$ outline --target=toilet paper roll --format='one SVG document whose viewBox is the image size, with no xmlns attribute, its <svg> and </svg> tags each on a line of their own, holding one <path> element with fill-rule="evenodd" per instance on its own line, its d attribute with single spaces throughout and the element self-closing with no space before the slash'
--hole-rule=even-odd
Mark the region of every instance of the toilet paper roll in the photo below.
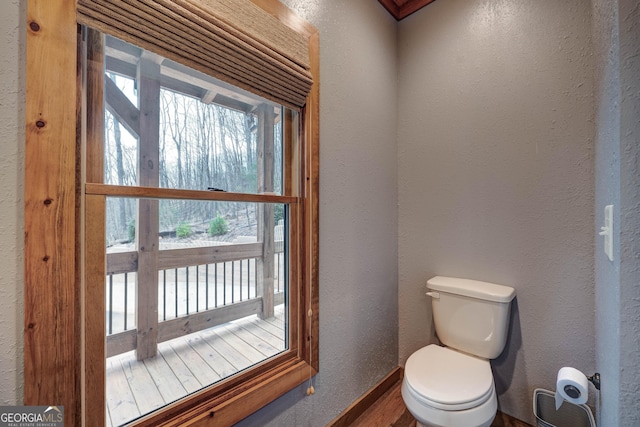
<svg viewBox="0 0 640 427">
<path fill-rule="evenodd" d="M 585 374 L 575 368 L 569 367 L 563 367 L 558 372 L 556 387 L 555 405 L 557 411 L 565 400 L 566 401 L 575 404 L 585 404 L 588 398 L 588 380 Z"/>
</svg>

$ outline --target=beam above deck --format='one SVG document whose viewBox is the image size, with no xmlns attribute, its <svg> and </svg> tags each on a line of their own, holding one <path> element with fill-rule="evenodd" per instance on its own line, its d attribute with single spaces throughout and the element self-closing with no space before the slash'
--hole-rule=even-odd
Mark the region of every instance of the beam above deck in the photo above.
<svg viewBox="0 0 640 427">
<path fill-rule="evenodd" d="M 212 77 L 172 61 L 164 59 L 160 63 L 161 68 L 158 76 L 161 86 L 170 90 L 196 98 L 207 104 L 214 103 L 236 111 L 247 112 L 253 111 L 256 107 L 268 101 L 250 93 L 231 86 Z M 134 79 L 136 78 L 136 72 L 141 56 L 145 53 L 142 49 L 112 37 L 106 36 L 105 61 L 106 70 Z M 279 106 L 272 103 L 275 115 L 279 116 Z"/>
<path fill-rule="evenodd" d="M 140 136 L 140 124 L 139 119 L 140 113 L 139 109 L 135 106 L 133 104 L 116 85 L 111 78 L 105 78 L 105 95 L 106 107 L 118 120 L 134 137 L 139 138 Z"/>
</svg>

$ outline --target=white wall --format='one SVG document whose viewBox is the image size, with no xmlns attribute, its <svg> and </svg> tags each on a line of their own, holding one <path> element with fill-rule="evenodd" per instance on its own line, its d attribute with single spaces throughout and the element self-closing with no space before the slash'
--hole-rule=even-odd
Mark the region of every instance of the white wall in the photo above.
<svg viewBox="0 0 640 427">
<path fill-rule="evenodd" d="M 23 214 L 24 116 L 24 53 L 25 39 L 24 28 L 19 22 L 26 22 L 25 2 L 17 0 L 0 1 L 0 184 L 0 236 L 0 297 L 2 307 L 0 311 L 0 405 L 14 405 L 22 403 L 23 387 L 23 365 L 22 361 L 23 345 L 22 331 L 23 319 Z"/>
<path fill-rule="evenodd" d="M 399 23 L 399 122 L 398 129 L 399 183 L 399 320 L 401 364 L 414 351 L 432 340 L 430 301 L 424 294 L 425 280 L 434 275 L 456 276 L 510 285 L 517 289 L 509 341 L 503 354 L 492 362 L 501 411 L 533 424 L 531 399 L 535 387 L 554 389 L 557 369 L 568 364 L 591 374 L 594 370 L 593 187 L 593 117 L 590 0 L 448 0 L 435 2 Z"/>
</svg>

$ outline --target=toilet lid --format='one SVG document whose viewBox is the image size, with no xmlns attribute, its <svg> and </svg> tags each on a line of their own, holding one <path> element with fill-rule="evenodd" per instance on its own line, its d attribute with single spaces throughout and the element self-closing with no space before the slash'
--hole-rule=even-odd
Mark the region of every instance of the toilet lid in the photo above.
<svg viewBox="0 0 640 427">
<path fill-rule="evenodd" d="M 485 402 L 491 396 L 493 389 L 493 378 L 489 361 L 478 358 L 436 345 L 429 345 L 412 354 L 407 361 L 405 367 L 405 379 L 417 398 L 434 407 L 451 410 L 461 410 L 477 406 Z"/>
</svg>

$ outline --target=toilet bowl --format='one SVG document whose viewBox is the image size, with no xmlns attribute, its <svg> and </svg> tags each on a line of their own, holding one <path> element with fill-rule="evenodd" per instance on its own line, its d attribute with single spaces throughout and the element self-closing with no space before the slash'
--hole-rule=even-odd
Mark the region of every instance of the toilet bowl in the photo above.
<svg viewBox="0 0 640 427">
<path fill-rule="evenodd" d="M 497 401 L 492 373 L 488 361 L 458 352 L 448 348 L 435 345 L 429 345 L 412 354 L 405 365 L 405 374 L 401 390 L 403 399 L 408 409 L 421 426 L 430 427 L 487 427 L 491 425 L 497 410 Z"/>
<path fill-rule="evenodd" d="M 431 344 L 418 350 L 410 356 L 406 363 L 401 391 L 406 407 L 422 427 L 489 427 L 494 420 L 497 410 L 497 399 L 492 371 L 489 360 L 498 357 L 505 347 L 508 330 L 511 302 L 515 296 L 515 290 L 511 287 L 472 280 L 437 276 L 427 281 L 427 295 L 431 297 L 434 322 L 436 333 L 442 345 Z"/>
</svg>

